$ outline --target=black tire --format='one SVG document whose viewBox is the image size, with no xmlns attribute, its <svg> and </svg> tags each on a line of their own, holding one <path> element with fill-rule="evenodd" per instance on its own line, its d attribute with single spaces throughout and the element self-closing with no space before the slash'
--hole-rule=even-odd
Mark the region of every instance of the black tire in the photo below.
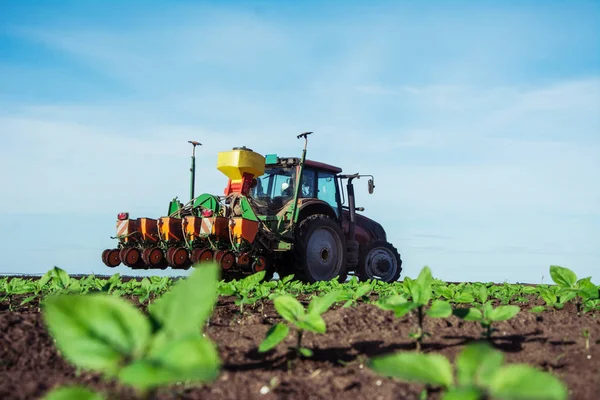
<svg viewBox="0 0 600 400">
<path fill-rule="evenodd" d="M 387 282 L 393 282 L 399 279 L 402 269 L 402 261 L 400 255 L 395 247 L 391 243 L 384 241 L 378 240 L 368 244 L 365 246 L 361 246 L 359 258 L 359 263 L 357 267 L 357 275 L 361 281 L 365 281 L 369 279 L 375 279 Z"/>
<path fill-rule="evenodd" d="M 338 279 L 346 274 L 347 253 L 345 236 L 342 229 L 336 221 L 324 214 L 314 214 L 301 221 L 297 228 L 293 253 L 294 257 L 294 263 L 298 279 L 307 282 L 312 283 L 317 281 Z"/>
</svg>

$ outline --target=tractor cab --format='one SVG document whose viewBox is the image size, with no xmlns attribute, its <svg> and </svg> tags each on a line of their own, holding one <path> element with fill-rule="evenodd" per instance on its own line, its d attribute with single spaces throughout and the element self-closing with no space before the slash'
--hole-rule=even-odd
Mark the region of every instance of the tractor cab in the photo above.
<svg viewBox="0 0 600 400">
<path fill-rule="evenodd" d="M 276 215 L 293 203 L 300 167 L 300 158 L 279 158 L 275 156 L 270 159 L 272 163 L 267 163 L 263 174 L 255 178 L 249 195 L 252 199 L 261 209 L 265 215 Z M 341 212 L 341 207 L 337 175 L 341 172 L 340 168 L 327 164 L 306 160 L 303 168 L 300 183 L 301 187 L 298 193 L 298 199 L 300 206 L 310 200 L 319 200 L 330 206 L 333 214 L 339 219 Z"/>
</svg>

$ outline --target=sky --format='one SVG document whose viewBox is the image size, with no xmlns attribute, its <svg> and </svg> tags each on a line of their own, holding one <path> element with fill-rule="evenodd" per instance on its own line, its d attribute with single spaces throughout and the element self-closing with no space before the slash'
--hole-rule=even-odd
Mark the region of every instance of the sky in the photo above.
<svg viewBox="0 0 600 400">
<path fill-rule="evenodd" d="M 559 265 L 573 269 L 579 277 L 597 276 L 600 264 L 600 1 L 391 1 L 213 2 L 191 1 L 32 1 L 24 2 L 0 1 L 0 212 L 0 273 L 42 273 L 56 265 L 71 273 L 126 274 L 133 272 L 122 266 L 111 270 L 101 263 L 101 251 L 114 246 L 116 214 L 126 210 L 133 217 L 163 217 L 172 198 L 189 199 L 190 139 L 203 143 L 197 150 L 196 193 L 222 194 L 228 179 L 216 169 L 217 152 L 244 145 L 260 153 L 300 156 L 303 144 L 295 135 L 309 130 L 308 158 L 341 166 L 347 173 L 375 174 L 375 193 L 368 194 L 366 181 L 357 181 L 357 206 L 365 206 L 365 215 L 380 222 L 403 257 L 403 276 L 415 277 L 426 264 L 437 278 L 449 281 L 476 281 L 550 283 L 549 265 Z M 171 270 L 146 274 L 173 274 Z"/>
</svg>

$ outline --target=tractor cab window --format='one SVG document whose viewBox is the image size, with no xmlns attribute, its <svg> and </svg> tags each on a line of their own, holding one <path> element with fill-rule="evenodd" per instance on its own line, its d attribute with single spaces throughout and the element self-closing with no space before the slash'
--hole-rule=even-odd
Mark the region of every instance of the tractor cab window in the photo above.
<svg viewBox="0 0 600 400">
<path fill-rule="evenodd" d="M 337 190 L 336 182 L 334 174 L 329 172 L 319 171 L 318 174 L 317 184 L 318 192 L 317 198 L 324 201 L 328 203 L 339 216 L 339 212 L 337 198 L 336 194 Z"/>
<path fill-rule="evenodd" d="M 250 196 L 258 203 L 257 205 L 266 215 L 274 215 L 290 201 L 294 196 L 294 183 L 296 175 L 295 168 L 272 167 L 266 168 L 263 175 L 257 178 L 256 184 L 251 190 Z"/>
<path fill-rule="evenodd" d="M 316 184 L 315 179 L 316 174 L 314 169 L 305 167 L 303 171 L 301 180 L 302 182 L 301 190 L 298 197 L 305 198 L 316 198 L 315 191 Z"/>
</svg>

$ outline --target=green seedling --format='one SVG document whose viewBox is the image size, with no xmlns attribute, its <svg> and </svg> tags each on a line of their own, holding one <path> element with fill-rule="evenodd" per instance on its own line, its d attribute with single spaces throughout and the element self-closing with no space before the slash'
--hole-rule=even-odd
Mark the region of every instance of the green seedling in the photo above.
<svg viewBox="0 0 600 400">
<path fill-rule="evenodd" d="M 100 289 L 103 292 L 117 296 L 123 295 L 121 277 L 119 273 L 115 273 L 107 280 L 103 284 Z"/>
<path fill-rule="evenodd" d="M 70 277 L 68 273 L 64 270 L 56 266 L 49 271 L 50 281 L 49 279 L 50 290 L 55 293 L 74 293 L 81 292 L 81 286 L 78 280 Z"/>
<path fill-rule="evenodd" d="M 582 278 L 578 280 L 576 274 L 572 271 L 570 269 L 558 266 L 550 266 L 550 274 L 553 281 L 559 286 L 558 294 L 561 298 L 561 302 L 565 303 L 572 299 L 576 299 L 577 312 L 580 316 L 582 311 L 585 311 L 582 306 L 587 301 L 600 298 L 600 296 L 598 287 L 591 282 L 591 277 Z"/>
<path fill-rule="evenodd" d="M 538 291 L 539 291 L 539 295 L 541 299 L 545 302 L 545 306 L 538 306 L 534 307 L 529 311 L 534 312 L 542 312 L 549 308 L 554 309 L 552 310 L 561 309 L 564 307 L 564 303 L 560 300 L 556 293 L 556 287 L 550 288 L 552 287 L 540 287 Z"/>
<path fill-rule="evenodd" d="M 426 354 L 415 352 L 401 352 L 374 358 L 368 364 L 370 368 L 380 375 L 408 382 L 413 382 L 426 385 L 425 399 L 430 388 L 440 388 L 442 392 L 441 400 L 527 399 L 532 400 L 566 400 L 568 396 L 567 387 L 553 375 L 524 364 L 504 364 L 504 355 L 499 351 L 484 343 L 476 343 L 467 346 L 456 356 L 454 369 L 448 359 L 438 354 Z"/>
<path fill-rule="evenodd" d="M 586 350 L 589 350 L 590 346 L 590 332 L 588 329 L 584 329 L 582 332 L 582 334 L 585 340 L 585 346 Z"/>
<path fill-rule="evenodd" d="M 516 316 L 520 311 L 520 307 L 513 305 L 501 305 L 494 308 L 491 300 L 488 300 L 488 290 L 486 286 L 481 286 L 479 291 L 478 298 L 481 304 L 479 307 L 459 308 L 453 310 L 454 315 L 467 321 L 475 321 L 479 322 L 484 330 L 483 334 L 486 339 L 491 340 L 492 334 L 495 329 L 491 326 L 495 322 L 506 321 Z"/>
<path fill-rule="evenodd" d="M 434 289 L 434 293 L 452 303 L 473 303 L 474 299 L 473 295 L 465 289 L 465 283 L 458 285 L 448 285 L 436 286 Z"/>
<path fill-rule="evenodd" d="M 592 312 L 593 311 L 600 311 L 600 299 L 588 299 L 590 300 L 585 301 L 583 305 L 583 307 L 584 313 Z"/>
<path fill-rule="evenodd" d="M 24 305 L 33 301 L 41 298 L 43 292 L 45 287 L 51 279 L 52 270 L 47 271 L 40 279 L 31 282 L 32 286 L 32 291 L 27 293 L 31 293 L 31 295 L 25 298 L 19 305 Z"/>
<path fill-rule="evenodd" d="M 343 290 L 340 294 L 339 301 L 345 301 L 343 307 L 347 308 L 357 304 L 359 300 L 365 302 L 369 300 L 369 295 L 372 291 L 372 286 L 368 283 L 364 283 L 354 287 L 349 287 Z"/>
<path fill-rule="evenodd" d="M 432 283 L 433 279 L 429 267 L 424 267 L 415 281 L 405 277 L 404 285 L 407 291 L 410 295 L 411 300 L 406 299 L 403 295 L 395 295 L 382 300 L 376 303 L 381 309 L 394 311 L 396 317 L 401 317 L 414 310 L 417 312 L 417 323 L 416 332 L 411 333 L 409 336 L 415 340 L 417 352 L 421 350 L 421 346 L 423 339 L 428 336 L 432 335 L 424 330 L 423 325 L 425 315 L 435 318 L 448 318 L 452 313 L 452 308 L 449 302 L 441 300 L 434 300 L 429 308 L 426 309 L 432 297 Z"/>
<path fill-rule="evenodd" d="M 23 295 L 28 294 L 35 290 L 35 285 L 33 282 L 20 278 L 13 278 L 10 280 L 5 280 L 2 292 L 3 296 L 0 301 L 8 301 L 9 310 L 13 312 L 13 302 L 14 296 Z"/>
<path fill-rule="evenodd" d="M 236 295 L 235 304 L 240 307 L 239 311 L 242 316 L 244 315 L 244 305 L 253 305 L 259 300 L 267 298 L 270 293 L 270 289 L 266 286 L 261 284 L 267 271 L 262 271 L 255 274 L 250 275 L 240 280 L 234 280 L 229 282 L 219 289 L 220 294 L 232 295 Z"/>
<path fill-rule="evenodd" d="M 200 266 L 187 278 L 178 281 L 171 290 L 148 306 L 148 318 L 132 304 L 124 299 L 107 293 L 96 293 L 80 295 L 66 294 L 50 296 L 42 303 L 43 316 L 49 331 L 62 355 L 79 369 L 101 373 L 106 379 L 116 379 L 125 385 L 135 388 L 140 395 L 149 396 L 158 387 L 184 381 L 195 383 L 212 381 L 219 375 L 220 361 L 215 345 L 202 334 L 202 327 L 211 315 L 217 296 L 219 266 L 213 263 Z"/>
<path fill-rule="evenodd" d="M 273 349 L 287 337 L 290 331 L 290 325 L 296 328 L 297 332 L 296 341 L 296 346 L 291 348 L 298 357 L 310 357 L 314 354 L 311 350 L 302 346 L 302 338 L 305 331 L 323 334 L 326 333 L 326 324 L 322 316 L 333 304 L 337 302 L 340 294 L 339 290 L 327 294 L 321 297 L 313 297 L 306 310 L 296 298 L 288 295 L 284 295 L 277 297 L 273 300 L 275 308 L 279 314 L 287 323 L 278 323 L 272 326 L 268 331 L 265 338 L 259 346 L 258 351 L 262 353 Z"/>
</svg>

